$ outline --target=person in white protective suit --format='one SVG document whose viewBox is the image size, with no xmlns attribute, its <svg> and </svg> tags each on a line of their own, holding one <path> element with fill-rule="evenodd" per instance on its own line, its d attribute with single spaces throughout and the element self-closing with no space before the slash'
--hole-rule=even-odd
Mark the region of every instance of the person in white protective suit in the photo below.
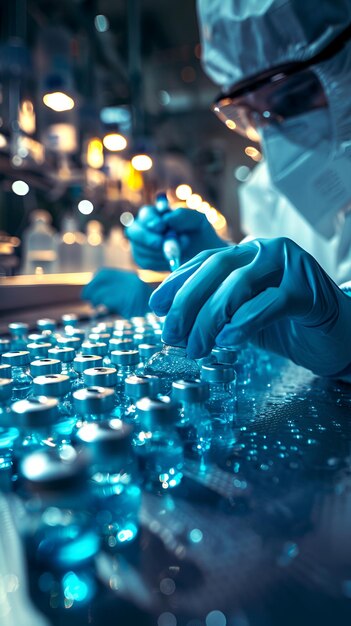
<svg viewBox="0 0 351 626">
<path fill-rule="evenodd" d="M 259 346 L 283 355 L 323 376 L 351 381 L 351 300 L 341 283 L 351 278 L 351 0 L 197 0 L 204 68 L 213 81 L 221 87 L 221 93 L 212 107 L 217 116 L 240 133 L 261 142 L 264 159 L 240 191 L 242 228 L 251 239 L 235 246 L 221 241 L 201 214 L 181 209 L 161 217 L 144 211 L 128 230 L 135 260 L 140 266 L 155 269 L 163 268 L 162 243 L 164 235 L 170 228 L 179 235 L 183 265 L 169 276 L 151 296 L 150 305 L 157 314 L 165 317 L 163 340 L 172 345 L 186 345 L 189 356 L 199 358 L 206 355 L 214 345 L 233 346 L 249 340 Z"/>
</svg>

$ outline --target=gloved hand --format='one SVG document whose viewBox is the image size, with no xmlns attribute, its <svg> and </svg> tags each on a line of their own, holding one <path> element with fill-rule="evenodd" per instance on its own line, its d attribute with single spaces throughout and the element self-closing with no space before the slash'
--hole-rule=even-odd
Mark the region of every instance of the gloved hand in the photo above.
<svg viewBox="0 0 351 626">
<path fill-rule="evenodd" d="M 183 208 L 179 208 L 161 215 L 154 206 L 145 206 L 140 209 L 137 217 L 131 225 L 125 229 L 125 234 L 130 241 L 134 260 L 141 268 L 159 271 L 169 269 L 169 263 L 165 260 L 162 250 L 163 237 L 167 230 L 172 230 L 178 235 L 181 251 L 181 262 L 183 263 L 205 249 L 221 248 L 227 245 L 216 233 L 204 214 L 194 210 Z"/>
<path fill-rule="evenodd" d="M 83 300 L 89 300 L 93 306 L 104 305 L 112 312 L 117 313 L 126 318 L 133 316 L 143 316 L 149 310 L 148 301 L 153 288 L 145 283 L 134 273 L 129 271 L 111 268 L 103 268 L 98 271 L 90 282 L 83 288 L 81 296 Z"/>
<path fill-rule="evenodd" d="M 187 343 L 187 354 L 194 359 L 207 355 L 215 343 L 220 346 L 235 346 L 248 340 L 259 346 L 284 356 L 322 376 L 340 378 L 351 381 L 351 298 L 344 294 L 319 265 L 314 258 L 292 241 L 286 238 L 259 239 L 219 251 L 207 251 L 200 254 L 173 273 L 159 286 L 150 299 L 150 305 L 157 315 L 166 317 L 163 333 L 163 341 L 172 345 Z"/>
</svg>

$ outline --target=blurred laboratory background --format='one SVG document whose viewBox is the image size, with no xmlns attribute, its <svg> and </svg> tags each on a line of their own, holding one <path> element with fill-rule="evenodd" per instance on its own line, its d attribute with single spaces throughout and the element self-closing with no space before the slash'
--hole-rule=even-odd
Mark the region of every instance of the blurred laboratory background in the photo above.
<svg viewBox="0 0 351 626">
<path fill-rule="evenodd" d="M 133 268 L 128 242 L 124 235 L 141 205 L 152 202 L 156 192 L 165 190 L 172 206 L 185 206 L 204 213 L 222 237 L 238 240 L 241 234 L 237 194 L 238 188 L 261 157 L 258 146 L 225 128 L 211 112 L 210 105 L 218 91 L 206 77 L 201 66 L 201 49 L 196 19 L 195 0 L 59 0 L 1 0 L 0 12 L 0 277 L 94 271 L 103 266 Z"/>
</svg>

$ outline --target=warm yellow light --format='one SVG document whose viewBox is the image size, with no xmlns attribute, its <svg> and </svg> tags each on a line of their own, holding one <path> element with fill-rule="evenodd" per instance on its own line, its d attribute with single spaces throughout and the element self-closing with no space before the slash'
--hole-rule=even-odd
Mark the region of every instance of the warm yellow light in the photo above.
<svg viewBox="0 0 351 626">
<path fill-rule="evenodd" d="M 199 207 L 197 209 L 198 211 L 203 213 L 206 214 L 210 209 L 211 208 L 209 203 L 207 201 L 203 201 Z"/>
<path fill-rule="evenodd" d="M 48 93 L 43 96 L 43 101 L 46 106 L 57 112 L 61 112 L 70 110 L 74 108 L 75 104 L 74 99 L 62 92 L 51 92 L 53 93 Z"/>
<path fill-rule="evenodd" d="M 71 232 L 65 232 L 62 238 L 64 243 L 70 245 L 74 243 L 75 243 L 75 234 Z"/>
<path fill-rule="evenodd" d="M 209 207 L 211 208 L 207 211 L 206 216 L 208 220 L 212 225 L 216 222 L 217 218 L 217 210 L 213 207 Z"/>
<path fill-rule="evenodd" d="M 124 150 L 127 146 L 127 141 L 124 136 L 118 133 L 108 133 L 103 139 L 103 144 L 105 148 L 111 151 L 119 151 Z"/>
<path fill-rule="evenodd" d="M 3 148 L 5 148 L 7 145 L 7 141 L 6 137 L 2 134 L 0 134 L 0 149 Z"/>
<path fill-rule="evenodd" d="M 259 150 L 253 146 L 247 146 L 245 149 L 245 154 L 254 160 L 254 161 L 259 162 L 262 158 L 262 156 Z"/>
<path fill-rule="evenodd" d="M 201 195 L 193 193 L 187 198 L 186 203 L 188 207 L 189 208 L 193 209 L 197 209 L 201 206 L 202 202 L 202 198 Z"/>
<path fill-rule="evenodd" d="M 98 232 L 92 232 L 88 234 L 87 239 L 88 243 L 93 246 L 96 246 L 101 244 L 102 242 L 102 237 L 100 233 Z"/>
<path fill-rule="evenodd" d="M 228 118 L 225 122 L 226 126 L 231 130 L 235 130 L 237 125 L 236 124 L 233 120 L 229 119 Z"/>
<path fill-rule="evenodd" d="M 217 212 L 217 218 L 213 225 L 215 229 L 215 230 L 219 231 L 225 228 L 227 224 L 226 218 L 221 214 L 222 213 Z"/>
<path fill-rule="evenodd" d="M 131 163 L 135 170 L 140 171 L 147 171 L 151 169 L 153 165 L 153 163 L 152 158 L 145 154 L 137 154 L 139 155 L 135 155 L 131 160 Z"/>
<path fill-rule="evenodd" d="M 21 104 L 18 115 L 18 124 L 22 131 L 29 134 L 34 134 L 36 127 L 36 119 L 33 104 L 30 100 L 24 100 Z"/>
<path fill-rule="evenodd" d="M 192 193 L 192 189 L 190 185 L 186 184 L 181 184 L 176 188 L 175 193 L 176 195 L 179 200 L 186 200 L 190 197 Z"/>
<path fill-rule="evenodd" d="M 88 142 L 87 149 L 87 154 L 86 159 L 89 166 L 96 169 L 100 169 L 104 163 L 103 146 L 102 141 L 98 138 L 93 138 Z"/>
<path fill-rule="evenodd" d="M 247 137 L 252 141 L 259 143 L 260 143 L 261 139 L 257 131 L 253 127 L 249 127 L 246 132 Z"/>
</svg>

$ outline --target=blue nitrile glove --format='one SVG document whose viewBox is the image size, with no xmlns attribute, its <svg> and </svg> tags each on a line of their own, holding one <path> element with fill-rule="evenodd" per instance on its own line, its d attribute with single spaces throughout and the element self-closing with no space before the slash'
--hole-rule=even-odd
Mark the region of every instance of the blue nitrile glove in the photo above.
<svg viewBox="0 0 351 626">
<path fill-rule="evenodd" d="M 194 210 L 183 208 L 178 208 L 162 215 L 152 205 L 142 207 L 133 223 L 125 229 L 125 233 L 131 243 L 131 247 L 134 260 L 141 268 L 159 271 L 169 269 L 169 265 L 164 256 L 162 249 L 163 241 L 165 233 L 170 230 L 176 234 L 181 248 L 181 262 L 183 263 L 205 249 L 221 248 L 227 244 L 216 233 L 204 214 Z"/>
<path fill-rule="evenodd" d="M 83 300 L 89 300 L 93 306 L 104 305 L 112 312 L 117 313 L 126 318 L 134 316 L 142 316 L 149 310 L 148 301 L 153 288 L 142 281 L 134 272 L 111 268 L 103 268 L 98 271 L 90 282 L 83 288 L 81 296 Z"/>
<path fill-rule="evenodd" d="M 338 288 L 313 257 L 288 238 L 260 239 L 218 251 L 214 250 L 203 252 L 173 273 L 156 289 L 150 300 L 150 307 L 160 316 L 166 316 L 162 338 L 167 344 L 176 345 L 187 341 L 187 354 L 193 358 L 199 358 L 207 355 L 215 344 L 228 347 L 250 340 L 258 346 L 272 351 L 284 356 L 322 376 L 340 378 L 351 381 L 351 298 Z"/>
</svg>

